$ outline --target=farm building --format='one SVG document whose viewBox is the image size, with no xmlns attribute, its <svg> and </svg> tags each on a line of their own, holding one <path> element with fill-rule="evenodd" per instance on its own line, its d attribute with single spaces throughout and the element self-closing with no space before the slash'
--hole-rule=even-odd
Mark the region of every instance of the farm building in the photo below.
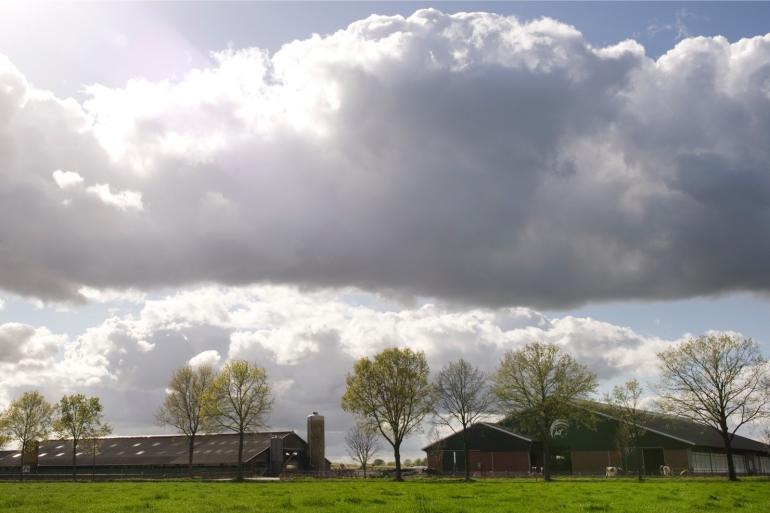
<svg viewBox="0 0 770 513">
<path fill-rule="evenodd" d="M 180 475 L 188 473 L 188 439 L 183 435 L 108 437 L 99 440 L 96 445 L 85 442 L 79 443 L 76 457 L 77 473 L 107 475 Z M 244 435 L 242 459 L 245 475 L 276 475 L 283 472 L 298 471 L 327 470 L 329 465 L 324 454 L 324 429 L 322 416 L 315 414 L 308 417 L 309 444 L 293 431 L 261 432 Z M 238 434 L 201 434 L 196 437 L 194 453 L 194 472 L 201 474 L 230 474 L 238 467 Z M 72 467 L 72 440 L 47 440 L 38 444 L 36 448 L 25 455 L 25 472 L 33 474 L 69 474 Z M 21 452 L 15 451 L 0 451 L 0 474 L 19 474 Z"/>
<path fill-rule="evenodd" d="M 644 433 L 640 444 L 643 454 L 645 474 L 658 475 L 662 465 L 669 466 L 675 476 L 685 470 L 693 474 L 727 474 L 727 459 L 720 435 L 711 428 L 685 419 L 647 412 L 645 416 Z M 617 432 L 620 421 L 605 412 L 593 410 L 595 423 L 592 427 L 564 425 L 558 432 L 551 455 L 552 472 L 559 474 L 588 475 L 603 475 L 607 466 L 620 467 L 634 473 L 639 470 L 637 450 L 620 451 Z M 504 421 L 500 424 L 480 422 L 468 428 L 471 470 L 475 473 L 525 474 L 542 466 L 542 443 L 507 427 Z M 463 473 L 465 466 L 462 433 L 456 433 L 425 447 L 430 467 L 442 473 Z M 764 444 L 736 434 L 732 446 L 736 471 L 740 474 L 770 474 L 770 456 Z"/>
</svg>

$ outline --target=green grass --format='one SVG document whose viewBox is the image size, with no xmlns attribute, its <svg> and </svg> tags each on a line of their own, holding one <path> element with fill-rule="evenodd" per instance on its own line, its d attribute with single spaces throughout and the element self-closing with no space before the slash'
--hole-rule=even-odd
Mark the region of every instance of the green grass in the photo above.
<svg viewBox="0 0 770 513">
<path fill-rule="evenodd" d="M 95 512 L 182 512 L 186 513 L 243 512 L 339 513 L 352 512 L 447 513 L 539 512 L 547 513 L 599 512 L 655 512 L 666 513 L 689 512 L 767 512 L 770 502 L 770 483 L 766 480 L 746 480 L 736 483 L 717 480 L 652 480 L 642 483 L 626 480 L 563 480 L 550 483 L 525 479 L 484 480 L 468 483 L 445 480 L 426 480 L 398 483 L 386 481 L 308 481 L 231 483 L 227 482 L 144 482 L 78 483 L 58 482 L 0 483 L 0 512 L 38 512 L 42 513 Z"/>
</svg>

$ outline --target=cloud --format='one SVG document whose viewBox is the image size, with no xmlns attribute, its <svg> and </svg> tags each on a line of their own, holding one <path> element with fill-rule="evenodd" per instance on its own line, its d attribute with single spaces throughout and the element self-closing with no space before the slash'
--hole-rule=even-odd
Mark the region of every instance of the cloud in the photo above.
<svg viewBox="0 0 770 513">
<path fill-rule="evenodd" d="M 201 366 L 206 365 L 213 367 L 217 367 L 221 361 L 221 357 L 218 351 L 214 350 L 208 350 L 200 353 L 195 356 L 188 361 L 189 365 L 193 367 L 197 367 Z"/>
<path fill-rule="evenodd" d="M 114 206 L 121 210 L 126 210 L 130 209 L 143 210 L 142 194 L 134 191 L 120 191 L 116 193 L 111 192 L 109 184 L 98 184 L 87 188 L 87 192 L 97 196 L 100 200 L 106 204 Z"/>
<path fill-rule="evenodd" d="M 674 22 L 665 24 L 655 23 L 648 25 L 647 32 L 649 36 L 654 37 L 659 33 L 664 32 L 670 32 L 674 33 L 676 42 L 691 35 L 689 30 L 685 22 L 686 19 L 692 15 L 686 8 L 676 9 L 674 16 Z"/>
<path fill-rule="evenodd" d="M 37 329 L 27 325 L 18 323 L 0 324 L 0 362 L 12 362 L 17 363 L 26 360 L 44 359 L 56 353 L 63 337 L 54 335 L 44 328 Z"/>
<path fill-rule="evenodd" d="M 503 354 L 535 341 L 556 343 L 597 373 L 604 388 L 635 375 L 643 382 L 655 378 L 655 353 L 677 342 L 644 335 L 624 327 L 580 317 L 550 317 L 529 308 L 482 308 L 462 309 L 430 303 L 397 308 L 377 297 L 351 291 L 303 291 L 289 287 L 230 287 L 210 286 L 181 291 L 144 302 L 138 313 L 115 315 L 73 337 L 53 334 L 45 328 L 18 324 L 0 325 L 0 400 L 8 401 L 30 386 L 40 388 L 52 401 L 63 393 L 81 392 L 102 397 L 107 416 L 118 434 L 157 432 L 152 414 L 163 399 L 171 372 L 187 362 L 193 365 L 209 364 L 218 367 L 230 359 L 245 359 L 266 367 L 275 395 L 275 407 L 268 424 L 277 429 L 294 429 L 304 434 L 304 415 L 319 410 L 326 416 L 328 454 L 344 457 L 343 436 L 352 421 L 338 403 L 344 391 L 345 379 L 357 358 L 373 355 L 387 347 L 402 346 L 424 351 L 434 372 L 460 356 L 491 373 L 496 369 Z M 405 450 L 416 456 L 425 434 L 412 437 Z"/>
<path fill-rule="evenodd" d="M 333 34 L 289 42 L 273 55 L 257 48 L 233 49 L 213 54 L 214 63 L 174 81 L 131 80 L 120 88 L 92 85 L 83 104 L 35 89 L 8 60 L 0 59 L 0 157 L 5 164 L 0 184 L 0 289 L 49 301 L 86 301 L 80 290 L 153 290 L 207 283 L 230 285 L 268 283 L 318 287 L 345 287 L 473 305 L 560 308 L 592 301 L 678 298 L 738 291 L 770 291 L 770 240 L 760 235 L 770 230 L 770 146 L 770 35 L 730 43 L 724 37 L 687 37 L 654 62 L 634 40 L 596 49 L 575 28 L 547 18 L 530 22 L 484 13 L 445 14 L 429 8 L 407 16 L 371 16 Z M 50 169 L 75 169 L 90 186 L 61 189 L 51 180 Z M 242 335 L 257 341 L 258 329 Z"/>
<path fill-rule="evenodd" d="M 55 170 L 52 174 L 53 179 L 59 187 L 59 188 L 64 189 L 76 185 L 83 183 L 83 179 L 77 172 L 59 170 Z"/>
</svg>

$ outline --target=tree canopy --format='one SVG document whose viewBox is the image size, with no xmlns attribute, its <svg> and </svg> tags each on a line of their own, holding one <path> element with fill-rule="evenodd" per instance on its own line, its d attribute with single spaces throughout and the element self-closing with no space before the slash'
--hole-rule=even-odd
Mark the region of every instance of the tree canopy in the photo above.
<svg viewBox="0 0 770 513">
<path fill-rule="evenodd" d="M 659 404 L 664 411 L 708 425 L 721 434 L 727 454 L 729 480 L 737 480 L 732 454 L 732 440 L 737 430 L 746 424 L 770 416 L 770 400 L 768 388 L 768 365 L 754 340 L 723 334 L 710 334 L 686 340 L 678 345 L 658 354 L 660 373 L 660 382 L 658 388 Z"/>
<path fill-rule="evenodd" d="M 33 449 L 32 445 L 46 438 L 51 431 L 51 422 L 54 409 L 51 405 L 38 391 L 27 391 L 19 399 L 14 400 L 0 418 L 0 430 L 9 438 L 19 443 L 21 450 L 20 465 L 23 469 L 26 461 L 25 456 L 28 451 Z"/>
<path fill-rule="evenodd" d="M 389 444 L 393 447 L 396 466 L 396 479 L 401 481 L 400 447 L 405 437 L 417 430 L 425 417 L 433 411 L 435 400 L 435 388 L 429 381 L 429 368 L 423 352 L 415 352 L 409 349 L 389 348 L 375 355 L 373 359 L 361 358 L 356 362 L 352 373 L 348 375 L 346 391 L 342 398 L 342 407 L 347 411 L 373 420 L 379 431 Z"/>
<path fill-rule="evenodd" d="M 238 476 L 240 480 L 243 475 L 243 440 L 245 433 L 255 431 L 265 426 L 267 417 L 272 409 L 272 397 L 266 371 L 261 367 L 244 360 L 232 360 L 216 376 L 204 399 L 204 415 L 210 419 L 212 427 L 234 432 L 239 434 L 238 455 Z"/>
<path fill-rule="evenodd" d="M 188 437 L 188 465 L 192 473 L 194 455 L 195 439 L 200 430 L 207 428 L 206 423 L 211 424 L 211 420 L 205 415 L 204 406 L 204 399 L 214 381 L 215 373 L 211 366 L 205 365 L 194 367 L 188 364 L 174 371 L 167 387 L 168 391 L 161 406 L 156 414 L 156 419 L 160 424 L 171 426 Z"/>
<path fill-rule="evenodd" d="M 574 422 L 586 423 L 591 420 L 587 409 L 575 407 L 579 401 L 588 399 L 596 391 L 597 385 L 596 375 L 553 344 L 533 343 L 515 351 L 510 351 L 505 354 L 495 377 L 494 389 L 504 413 L 515 416 L 527 432 L 537 435 L 543 444 L 543 475 L 545 480 L 550 480 L 550 451 L 554 437 L 565 423 Z"/>
<path fill-rule="evenodd" d="M 438 421 L 447 426 L 454 432 L 461 432 L 463 441 L 465 464 L 465 479 L 470 480 L 470 454 L 467 430 L 471 425 L 492 412 L 495 405 L 495 398 L 490 388 L 486 374 L 463 359 L 448 363 L 438 374 L 436 380 L 437 401 L 435 414 Z"/>
<path fill-rule="evenodd" d="M 608 404 L 610 413 L 618 420 L 617 442 L 623 456 L 628 456 L 631 451 L 635 451 L 637 456 L 637 462 L 639 466 L 638 479 L 643 481 L 644 473 L 644 453 L 640 445 L 640 441 L 646 430 L 643 426 L 649 415 L 639 408 L 643 389 L 636 379 L 632 379 L 621 385 L 615 385 L 610 393 L 606 396 L 605 400 Z M 628 468 L 628 464 L 624 463 L 624 467 Z"/>
<path fill-rule="evenodd" d="M 75 480 L 77 471 L 76 456 L 80 440 L 103 436 L 112 431 L 104 421 L 101 402 L 98 397 L 87 397 L 82 394 L 64 395 L 55 408 L 53 430 L 60 439 L 72 439 L 72 475 Z"/>
</svg>

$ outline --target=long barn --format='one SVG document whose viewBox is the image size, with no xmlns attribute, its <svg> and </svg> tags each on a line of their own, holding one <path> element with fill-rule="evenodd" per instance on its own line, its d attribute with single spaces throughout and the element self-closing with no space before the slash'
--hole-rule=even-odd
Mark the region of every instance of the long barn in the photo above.
<svg viewBox="0 0 770 513">
<path fill-rule="evenodd" d="M 187 437 L 179 435 L 108 437 L 100 439 L 96 443 L 80 442 L 75 458 L 77 473 L 120 476 L 165 476 L 184 475 L 189 472 L 189 443 Z M 329 464 L 325 457 L 323 417 L 315 413 L 308 417 L 308 442 L 292 431 L 277 431 L 244 434 L 242 461 L 246 475 L 276 475 L 284 472 L 328 470 Z M 18 474 L 21 469 L 26 474 L 49 475 L 64 475 L 72 472 L 72 440 L 46 440 L 38 444 L 25 455 L 25 468 L 20 468 L 21 451 L 0 451 L 0 474 Z M 193 471 L 197 474 L 231 474 L 238 468 L 238 434 L 227 433 L 198 435 L 195 442 Z"/>
<path fill-rule="evenodd" d="M 720 435 L 712 428 L 681 418 L 646 412 L 643 428 L 645 432 L 639 444 L 643 452 L 644 470 L 647 475 L 659 475 L 661 466 L 668 466 L 676 476 L 685 471 L 690 474 L 727 474 L 727 458 Z M 595 411 L 595 424 L 591 427 L 564 424 L 557 434 L 551 456 L 551 465 L 554 473 L 577 475 L 603 475 L 607 466 L 618 467 L 636 473 L 640 466 L 635 450 L 620 451 L 617 434 L 620 421 L 603 411 Z M 480 422 L 468 428 L 470 464 L 472 473 L 522 475 L 537 471 L 543 466 L 542 443 L 505 425 Z M 465 472 L 465 460 L 463 446 L 463 433 L 455 433 L 424 448 L 427 454 L 429 467 L 441 473 L 458 474 Z M 733 441 L 733 459 L 737 473 L 745 475 L 770 474 L 770 457 L 767 446 L 755 440 L 737 434 Z"/>
</svg>

